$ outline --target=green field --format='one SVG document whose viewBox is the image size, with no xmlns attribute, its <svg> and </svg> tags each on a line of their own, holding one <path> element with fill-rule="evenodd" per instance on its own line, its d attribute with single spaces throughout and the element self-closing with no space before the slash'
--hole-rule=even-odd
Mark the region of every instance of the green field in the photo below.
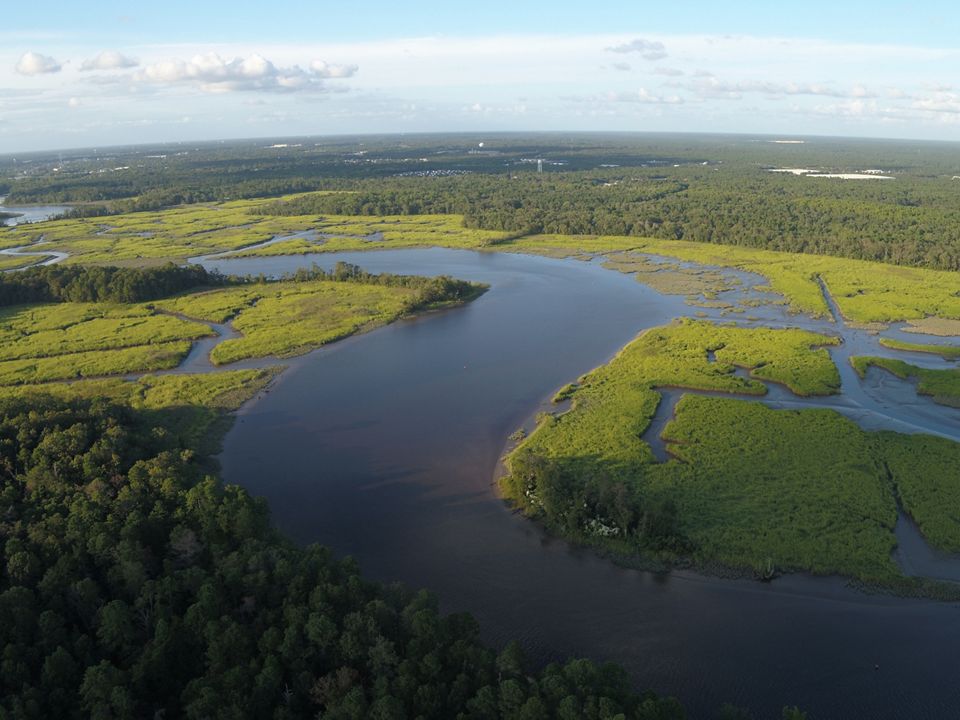
<svg viewBox="0 0 960 720">
<path fill-rule="evenodd" d="M 171 342 L 178 340 L 193 340 L 213 334 L 207 325 L 182 320 L 171 316 L 146 314 L 139 306 L 100 306 L 86 303 L 84 307 L 74 307 L 58 304 L 0 309 L 0 361 L 28 358 L 49 357 L 71 353 L 122 348 Z M 71 324 L 62 316 L 80 312 L 87 319 Z"/>
<path fill-rule="evenodd" d="M 441 215 L 362 217 L 314 215 L 282 217 L 254 214 L 254 210 L 266 203 L 261 200 L 245 200 L 213 204 L 186 205 L 152 212 L 137 212 L 98 218 L 55 220 L 0 230 L 0 249 L 33 243 L 43 238 L 44 248 L 71 253 L 67 263 L 118 265 L 142 265 L 157 264 L 170 260 L 180 262 L 190 257 L 226 251 L 237 251 L 272 238 L 308 230 L 336 236 L 315 244 L 302 240 L 295 240 L 241 253 L 245 255 L 262 255 L 425 246 L 472 248 L 483 247 L 507 237 L 509 233 L 464 228 L 461 215 Z M 373 233 L 383 233 L 383 240 L 369 241 L 365 237 Z M 11 268 L 34 261 L 17 260 Z"/>
<path fill-rule="evenodd" d="M 805 331 L 734 327 L 691 320 L 683 320 L 642 333 L 609 363 L 582 377 L 577 387 L 566 394 L 574 400 L 570 411 L 539 426 L 521 447 L 568 459 L 602 457 L 609 468 L 616 470 L 654 462 L 649 446 L 641 438 L 661 399 L 656 387 L 678 387 L 762 396 L 767 391 L 761 382 L 733 374 L 736 366 L 750 368 L 754 377 L 785 383 L 797 394 L 816 395 L 833 393 L 839 385 L 839 375 L 826 350 L 813 346 L 830 344 L 834 339 Z M 708 353 L 713 351 L 717 362 L 709 362 Z"/>
<path fill-rule="evenodd" d="M 416 288 L 395 287 L 326 281 L 314 281 L 303 283 L 269 283 L 210 291 L 155 303 L 158 308 L 219 323 L 233 317 L 233 327 L 242 333 L 242 337 L 221 342 L 212 350 L 211 359 L 219 365 L 247 358 L 268 356 L 287 357 L 299 354 L 367 328 L 389 322 L 407 313 L 419 295 Z"/>
<path fill-rule="evenodd" d="M 278 373 L 279 369 L 240 370 L 198 374 L 145 375 L 134 380 L 111 378 L 83 380 L 68 383 L 52 382 L 42 384 L 0 387 L 0 400 L 26 399 L 48 396 L 66 402 L 88 400 L 108 401 L 128 405 L 143 412 L 163 411 L 166 425 L 178 435 L 178 441 L 186 447 L 208 451 L 212 451 L 219 438 L 212 430 L 216 424 L 225 422 L 224 413 L 235 410 L 264 387 Z"/>
<path fill-rule="evenodd" d="M 377 249 L 433 246 L 466 249 L 485 248 L 508 237 L 508 233 L 464 228 L 462 215 L 421 215 L 379 216 L 369 217 L 325 215 L 311 227 L 323 235 L 333 235 L 314 242 L 303 239 L 293 239 L 261 248 L 237 251 L 234 255 L 240 257 L 268 256 L 322 252 L 359 251 Z"/>
<path fill-rule="evenodd" d="M 82 302 L 37 303 L 0 308 L 0 385 L 14 385 L 164 370 L 178 366 L 190 350 L 193 341 L 216 334 L 210 326 L 198 321 L 223 323 L 229 319 L 242 336 L 215 344 L 210 356 L 214 363 L 223 364 L 246 358 L 273 356 L 290 357 L 355 333 L 387 323 L 412 312 L 468 300 L 482 289 L 456 280 L 367 275 L 352 266 L 343 267 L 348 276 L 340 280 L 303 278 L 279 282 L 248 283 L 186 293 L 169 299 L 138 303 Z"/>
<path fill-rule="evenodd" d="M 851 363 L 860 376 L 864 377 L 868 368 L 872 366 L 881 368 L 903 379 L 915 379 L 917 383 L 917 393 L 931 396 L 935 402 L 954 407 L 960 407 L 960 368 L 938 370 L 918 367 L 897 359 L 865 356 L 851 358 Z"/>
<path fill-rule="evenodd" d="M 175 368 L 185 358 L 191 347 L 190 342 L 172 342 L 101 351 L 70 353 L 56 356 L 15 360 L 0 362 L 0 385 L 7 385 L 104 376 L 170 369 Z"/>
<path fill-rule="evenodd" d="M 558 392 L 558 399 L 573 399 L 569 411 L 541 417 L 536 428 L 508 457 L 509 474 L 500 482 L 505 496 L 558 533 L 623 555 L 673 563 L 691 561 L 701 568 L 730 568 L 764 577 L 780 571 L 808 571 L 821 574 L 840 574 L 891 586 L 905 582 L 891 558 L 897 512 L 895 487 L 922 528 L 938 527 L 927 536 L 935 544 L 947 548 L 960 533 L 960 517 L 951 517 L 951 494 L 956 481 L 940 482 L 955 466 L 959 444 L 918 436 L 868 433 L 833 410 L 775 410 L 748 400 L 687 394 L 677 403 L 674 416 L 661 434 L 673 459 L 659 464 L 642 437 L 661 399 L 655 388 L 668 386 L 762 395 L 763 386 L 732 374 L 732 363 L 753 368 L 752 376 L 778 380 L 803 394 L 827 393 L 837 388 L 836 369 L 821 347 L 829 338 L 794 330 L 747 329 L 683 321 L 644 333 L 608 363 Z M 931 473 L 909 473 L 910 457 L 921 457 Z M 707 362 L 707 350 L 715 350 L 716 363 Z"/>
<path fill-rule="evenodd" d="M 893 349 L 914 352 L 919 352 L 935 354 L 939 355 L 945 359 L 951 360 L 960 359 L 960 346 L 955 345 L 911 343 L 885 337 L 878 340 L 881 346 Z"/>
<path fill-rule="evenodd" d="M 29 266 L 42 259 L 39 257 L 21 257 L 4 255 L 0 255 L 0 272 L 4 271 Z"/>
<path fill-rule="evenodd" d="M 126 305 L 103 303 L 58 303 L 7 307 L 0 309 L 0 386 L 168 369 L 177 366 L 188 352 L 193 340 L 213 334 L 208 326 L 164 315 L 155 314 L 143 305 Z"/>
<path fill-rule="evenodd" d="M 943 550 L 956 553 L 960 550 L 960 444 L 943 438 L 927 436 L 909 436 L 892 433 L 883 433 L 885 463 L 895 485 L 903 507 L 917 523 L 921 531 L 930 543 Z"/>
<path fill-rule="evenodd" d="M 700 567 L 722 567 L 764 576 L 781 570 L 850 575 L 879 583 L 899 577 L 891 556 L 895 541 L 896 504 L 873 437 L 831 410 L 783 411 L 740 399 L 685 395 L 663 434 L 675 459 L 661 464 L 639 449 L 630 458 L 619 448 L 572 446 L 564 432 L 567 416 L 544 422 L 510 458 L 511 473 L 502 484 L 505 495 L 558 532 L 579 541 L 605 546 L 622 555 L 654 556 L 672 563 L 688 558 Z M 642 428 L 644 408 L 627 417 L 604 408 L 586 411 L 621 424 L 629 418 Z M 548 457 L 553 472 L 530 472 L 531 458 Z"/>
<path fill-rule="evenodd" d="M 648 480 L 651 492 L 665 494 L 675 502 L 698 559 L 736 567 L 761 567 L 768 559 L 778 568 L 850 575 L 874 579 L 897 573 L 890 556 L 894 546 L 895 504 L 878 463 L 873 442 L 852 422 L 829 410 L 777 411 L 756 403 L 688 395 L 678 405 L 675 418 L 663 432 L 677 461 L 656 467 Z"/>
<path fill-rule="evenodd" d="M 147 375 L 131 380 L 116 378 L 91 379 L 67 383 L 49 383 L 0 388 L 0 398 L 26 397 L 35 394 L 44 394 L 65 401 L 100 398 L 129 405 L 138 409 L 157 409 L 191 405 L 224 409 L 235 409 L 241 405 L 245 395 L 251 394 L 276 373 L 274 369 L 260 370 L 226 370 L 214 373 Z"/>
<path fill-rule="evenodd" d="M 181 206 L 159 211 L 130 213 L 100 218 L 74 219 L 18 226 L 0 231 L 0 248 L 28 244 L 44 238 L 47 248 L 72 253 L 67 262 L 135 265 L 154 264 L 222 251 L 235 251 L 239 255 L 274 255 L 432 246 L 536 253 L 564 257 L 635 251 L 705 264 L 753 271 L 767 278 L 773 290 L 785 296 L 793 310 L 824 316 L 828 310 L 816 279 L 823 278 L 847 320 L 858 322 L 890 322 L 900 320 L 960 320 L 960 278 L 957 273 L 820 255 L 801 254 L 706 243 L 630 237 L 571 235 L 533 235 L 516 238 L 518 234 L 465 227 L 462 215 L 393 215 L 383 216 L 293 215 L 276 216 L 257 213 L 272 201 L 244 200 L 219 203 Z M 646 281 L 680 292 L 716 290 L 714 278 L 702 276 L 694 287 L 689 274 L 666 268 L 648 275 Z M 253 250 L 244 249 L 273 237 L 311 229 L 336 236 L 316 242 L 296 239 Z M 372 233 L 382 233 L 382 239 L 367 240 Z"/>
<path fill-rule="evenodd" d="M 755 249 L 705 243 L 625 237 L 543 235 L 522 238 L 497 248 L 554 255 L 573 255 L 631 251 L 654 254 L 707 265 L 736 268 L 756 273 L 767 278 L 772 289 L 786 297 L 792 310 L 827 317 L 828 309 L 817 281 L 818 276 L 823 279 L 845 317 L 855 322 L 888 322 L 932 316 L 948 319 L 960 319 L 960 277 L 957 273 L 899 266 L 860 260 Z"/>
</svg>

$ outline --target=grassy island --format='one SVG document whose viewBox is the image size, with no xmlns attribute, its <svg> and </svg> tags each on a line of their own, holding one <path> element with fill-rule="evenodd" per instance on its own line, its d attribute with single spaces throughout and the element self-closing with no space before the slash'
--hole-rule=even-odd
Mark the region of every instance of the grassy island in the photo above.
<svg viewBox="0 0 960 720">
<path fill-rule="evenodd" d="M 960 520 L 934 507 L 952 497 L 954 482 L 943 481 L 960 445 L 927 437 L 864 432 L 852 421 L 829 409 L 779 410 L 748 400 L 765 392 L 755 377 L 782 382 L 799 395 L 825 394 L 837 389 L 837 372 L 822 346 L 832 339 L 796 330 L 747 329 L 687 320 L 645 332 L 609 362 L 564 388 L 558 396 L 573 401 L 568 412 L 545 416 L 508 458 L 509 474 L 500 482 L 505 496 L 554 531 L 625 557 L 646 558 L 646 562 L 687 563 L 768 577 L 783 570 L 848 575 L 869 582 L 907 587 L 893 559 L 898 491 L 908 512 L 936 529 L 927 538 L 939 547 L 952 548 L 960 534 Z M 712 395 L 684 394 L 661 435 L 672 459 L 659 463 L 643 437 L 661 400 L 657 387 L 709 391 Z M 923 456 L 930 472 L 907 476 L 907 457 Z M 734 365 L 750 368 L 750 378 L 733 373 Z M 722 398 L 716 394 L 737 393 L 743 398 Z"/>
</svg>

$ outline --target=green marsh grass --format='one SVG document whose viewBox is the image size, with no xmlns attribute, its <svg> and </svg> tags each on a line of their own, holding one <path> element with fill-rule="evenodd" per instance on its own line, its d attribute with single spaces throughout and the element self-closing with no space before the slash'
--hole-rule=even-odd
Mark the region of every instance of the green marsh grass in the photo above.
<svg viewBox="0 0 960 720">
<path fill-rule="evenodd" d="M 673 459 L 660 464 L 643 438 L 660 401 L 660 386 L 759 395 L 765 390 L 757 381 L 733 374 L 734 364 L 751 368 L 752 376 L 783 382 L 803 394 L 822 394 L 838 389 L 838 372 L 822 346 L 836 339 L 797 330 L 741 328 L 688 320 L 649 330 L 625 347 L 611 362 L 587 374 L 557 394 L 572 399 L 571 409 L 559 415 L 545 415 L 508 458 L 509 474 L 500 482 L 505 497 L 561 534 L 620 555 L 724 568 L 765 577 L 773 573 L 796 571 L 844 575 L 903 592 L 918 591 L 891 560 L 897 512 L 895 487 L 926 534 L 941 547 L 960 541 L 960 518 L 954 493 L 960 493 L 960 444 L 925 437 L 864 432 L 852 421 L 829 409 L 775 410 L 748 399 L 684 394 L 662 434 Z M 711 350 L 717 361 L 707 362 Z"/>
<path fill-rule="evenodd" d="M 902 379 L 909 380 L 916 380 L 916 389 L 919 394 L 930 396 L 937 403 L 954 407 L 960 407 L 960 368 L 942 369 L 930 369 L 918 367 L 897 359 L 867 356 L 851 357 L 851 364 L 861 377 L 865 376 L 868 368 L 872 366 L 885 370 Z"/>
</svg>

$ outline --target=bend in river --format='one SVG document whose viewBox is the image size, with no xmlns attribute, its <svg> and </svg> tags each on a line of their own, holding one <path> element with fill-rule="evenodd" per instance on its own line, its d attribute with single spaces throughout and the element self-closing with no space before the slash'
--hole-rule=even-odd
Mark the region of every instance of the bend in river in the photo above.
<svg viewBox="0 0 960 720">
<path fill-rule="evenodd" d="M 221 454 L 224 478 L 268 499 L 277 526 L 298 542 L 322 542 L 358 558 L 367 575 L 437 590 L 446 611 L 469 611 L 477 617 L 490 643 L 519 638 L 538 662 L 576 654 L 622 663 L 639 685 L 680 696 L 695 717 L 711 717 L 723 701 L 749 706 L 762 717 L 776 716 L 784 703 L 799 704 L 816 717 L 874 718 L 891 717 L 935 718 L 960 705 L 960 689 L 952 675 L 960 657 L 960 612 L 955 606 L 930 601 L 863 595 L 847 588 L 843 579 L 788 576 L 769 584 L 711 578 L 678 570 L 666 576 L 618 568 L 607 560 L 544 535 L 536 525 L 506 510 L 489 485 L 505 440 L 555 389 L 607 360 L 640 330 L 692 313 L 680 297 L 663 296 L 629 277 L 591 263 L 506 254 L 433 249 L 206 261 L 224 272 L 276 275 L 315 262 L 327 268 L 342 259 L 372 271 L 451 276 L 489 283 L 492 290 L 468 306 L 401 321 L 293 361 L 266 396 L 242 410 Z M 783 315 L 782 323 L 833 333 L 847 332 L 830 322 Z"/>
</svg>

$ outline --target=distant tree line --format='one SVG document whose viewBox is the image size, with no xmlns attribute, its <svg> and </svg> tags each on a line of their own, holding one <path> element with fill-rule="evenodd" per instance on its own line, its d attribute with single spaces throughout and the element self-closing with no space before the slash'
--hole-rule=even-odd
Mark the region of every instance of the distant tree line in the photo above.
<svg viewBox="0 0 960 720">
<path fill-rule="evenodd" d="M 278 215 L 330 214 L 371 215 L 462 214 L 468 227 L 528 234 L 618 235 L 683 240 L 845 257 L 960 271 L 960 207 L 956 203 L 956 184 L 944 179 L 912 179 L 897 185 L 897 181 L 846 181 L 777 175 L 753 168 L 714 171 L 710 168 L 669 168 L 655 171 L 607 171 L 514 176 L 472 175 L 448 178 L 409 178 L 360 182 L 352 192 L 308 195 L 263 205 L 259 213 Z"/>
<path fill-rule="evenodd" d="M 90 159 L 73 161 L 58 173 L 19 174 L 0 157 L 0 172 L 9 173 L 10 203 L 65 202 L 86 203 L 69 211 L 69 217 L 90 217 L 190 203 L 273 196 L 317 190 L 349 190 L 271 204 L 263 211 L 272 214 L 462 214 L 467 226 L 519 234 L 545 233 L 641 236 L 830 255 L 960 271 L 960 206 L 956 204 L 960 154 L 953 145 L 932 143 L 892 143 L 825 139 L 807 145 L 775 146 L 748 138 L 620 136 L 546 136 L 498 137 L 497 150 L 479 151 L 460 137 L 384 138 L 310 144 L 279 149 L 247 144 L 209 146 L 151 161 L 134 149 L 109 161 L 126 164 L 118 172 Z M 786 166 L 841 172 L 875 168 L 894 175 L 896 180 L 845 181 L 768 172 Z M 537 175 L 532 158 L 546 159 L 548 171 Z"/>
<path fill-rule="evenodd" d="M 28 268 L 22 271 L 0 274 L 0 306 L 41 302 L 103 302 L 136 303 L 162 298 L 199 286 L 213 286 L 225 284 L 229 280 L 220 274 L 209 272 L 200 265 L 180 266 L 170 263 L 160 267 L 140 268 L 53 265 Z"/>
<path fill-rule="evenodd" d="M 41 397 L 0 402 L 0 718 L 299 718 L 399 720 L 403 718 L 548 720 L 565 719 L 683 720 L 684 712 L 678 701 L 634 692 L 623 669 L 579 659 L 534 671 L 515 643 L 498 655 L 479 643 L 477 622 L 465 614 L 441 616 L 432 595 L 363 581 L 352 560 L 339 560 L 321 546 L 295 547 L 272 529 L 264 503 L 235 486 L 224 486 L 202 471 L 204 458 L 179 440 L 163 410 L 147 413 L 97 400 L 64 401 Z"/>
<path fill-rule="evenodd" d="M 353 264 L 338 262 L 330 272 L 315 265 L 309 269 L 303 268 L 278 278 L 269 278 L 265 276 L 226 276 L 198 265 L 179 266 L 171 263 L 158 267 L 134 268 L 102 266 L 56 265 L 35 267 L 12 273 L 0 273 L 0 306 L 44 302 L 99 302 L 136 303 L 159 299 L 197 288 L 260 282 L 303 282 L 315 280 L 346 282 L 414 288 L 417 292 L 407 308 L 411 311 L 439 303 L 466 301 L 484 290 L 483 286 L 446 276 L 430 277 L 397 275 L 389 273 L 372 274 Z"/>
<path fill-rule="evenodd" d="M 129 187 L 119 183 L 115 191 L 99 189 L 95 191 L 83 191 L 77 190 L 41 199 L 45 202 L 83 202 L 88 204 L 78 205 L 58 215 L 55 219 L 70 219 L 108 216 L 132 212 L 154 211 L 178 205 L 241 199 L 268 197 L 316 190 L 322 188 L 324 183 L 302 179 L 266 180 L 236 182 L 225 187 L 170 187 L 148 188 L 135 197 L 129 197 Z M 28 200 L 35 202 L 40 199 L 25 198 L 22 194 L 15 197 L 16 201 L 22 203 Z"/>
</svg>

